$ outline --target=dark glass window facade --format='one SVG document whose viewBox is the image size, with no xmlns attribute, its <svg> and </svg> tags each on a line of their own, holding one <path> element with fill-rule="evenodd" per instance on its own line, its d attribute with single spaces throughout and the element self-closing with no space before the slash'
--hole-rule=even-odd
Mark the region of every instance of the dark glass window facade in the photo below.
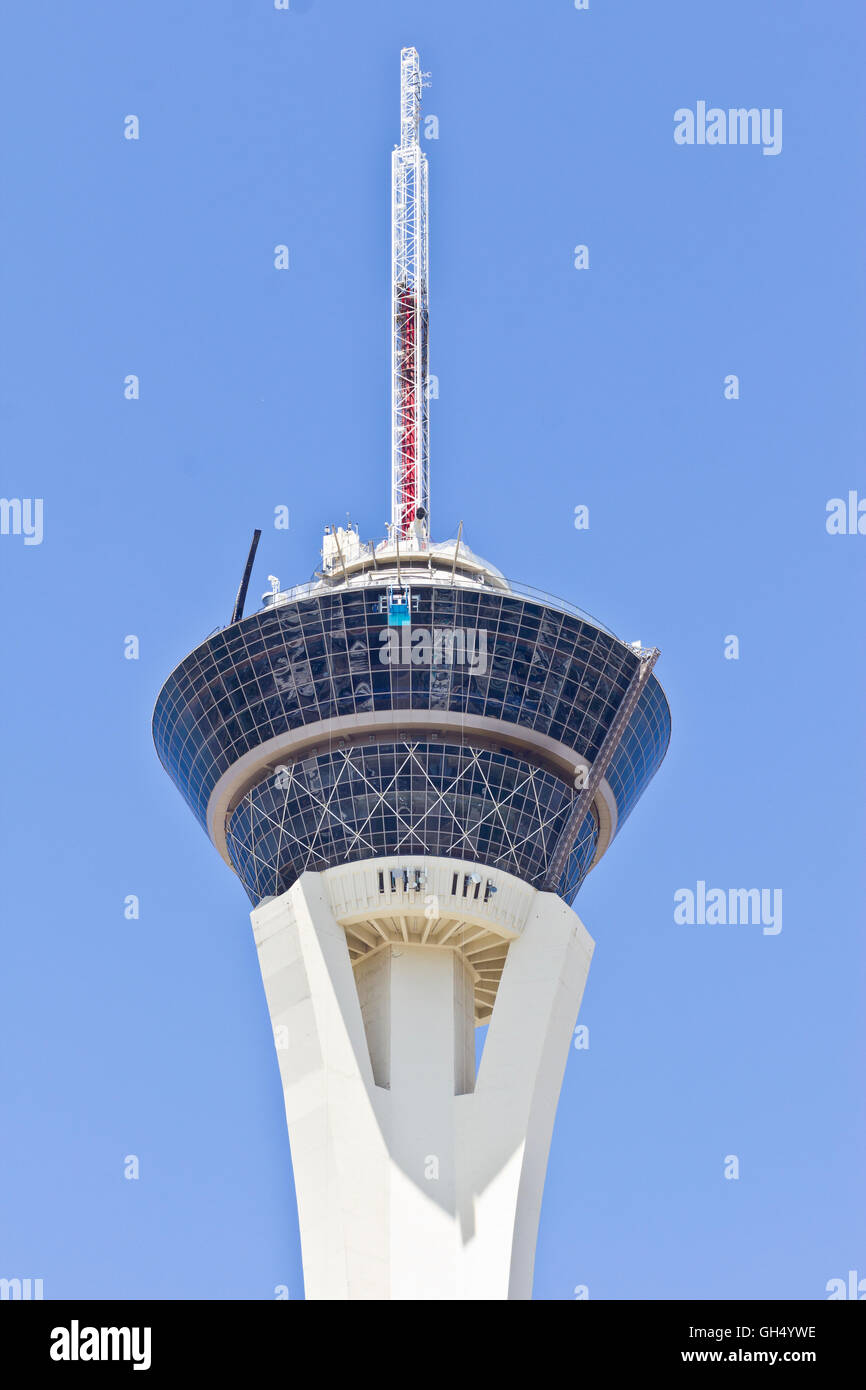
<svg viewBox="0 0 866 1390">
<path fill-rule="evenodd" d="M 509 872 L 541 888 L 546 870 L 577 794 L 560 779 L 511 755 L 454 744 L 406 741 L 329 752 L 304 759 L 269 775 L 246 794 L 229 819 L 228 848 L 232 863 L 253 901 L 286 891 L 304 870 L 322 870 L 337 864 L 391 855 L 429 855 L 466 859 Z M 593 812 L 584 821 L 559 891 L 572 897 L 594 857 L 599 832 Z"/>
<path fill-rule="evenodd" d="M 663 759 L 670 739 L 670 715 L 666 697 L 658 681 L 651 677 L 608 766 L 606 778 L 617 800 L 619 829 L 633 809 L 646 786 Z"/>
<path fill-rule="evenodd" d="M 176 668 L 159 694 L 154 715 L 154 737 L 161 761 L 204 826 L 209 798 L 218 780 L 241 756 L 273 737 L 321 720 L 373 711 L 430 710 L 491 717 L 548 735 L 574 751 L 576 758 L 592 763 L 638 663 L 635 652 L 587 621 L 539 602 L 495 590 L 427 585 L 412 578 L 412 628 L 474 633 L 476 665 L 463 661 L 415 665 L 382 661 L 388 620 L 381 610 L 386 586 L 339 590 L 260 611 L 207 639 Z M 659 683 L 651 676 L 607 774 L 618 802 L 618 824 L 622 823 L 665 754 L 670 730 L 668 707 Z"/>
</svg>

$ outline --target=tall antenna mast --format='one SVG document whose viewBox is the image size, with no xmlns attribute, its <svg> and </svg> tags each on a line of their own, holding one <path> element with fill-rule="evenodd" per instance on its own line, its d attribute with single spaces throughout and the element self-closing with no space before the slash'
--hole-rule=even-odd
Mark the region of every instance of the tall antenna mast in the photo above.
<svg viewBox="0 0 866 1390">
<path fill-rule="evenodd" d="M 419 143 L 421 97 L 425 74 L 421 72 L 418 51 L 412 47 L 401 50 L 401 91 L 400 142 L 392 152 L 392 489 L 391 536 L 405 539 L 416 532 L 416 521 L 429 536 L 429 431 L 427 386 L 428 364 L 428 165 Z"/>
</svg>

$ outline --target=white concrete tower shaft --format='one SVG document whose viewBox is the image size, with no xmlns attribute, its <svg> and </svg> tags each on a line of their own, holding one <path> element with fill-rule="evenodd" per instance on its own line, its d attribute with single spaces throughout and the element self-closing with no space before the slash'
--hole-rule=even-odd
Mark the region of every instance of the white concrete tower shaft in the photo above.
<svg viewBox="0 0 866 1390">
<path fill-rule="evenodd" d="M 282 1078 L 297 1196 L 307 1299 L 496 1300 L 531 1298 L 536 1237 L 549 1147 L 561 1083 L 594 944 L 575 913 L 559 898 L 500 871 L 482 869 L 491 892 L 475 896 L 479 867 L 448 859 L 365 861 L 302 876 L 290 890 L 253 910 L 252 919 Z M 477 1081 L 474 1042 L 477 991 L 495 999 Z"/>
</svg>

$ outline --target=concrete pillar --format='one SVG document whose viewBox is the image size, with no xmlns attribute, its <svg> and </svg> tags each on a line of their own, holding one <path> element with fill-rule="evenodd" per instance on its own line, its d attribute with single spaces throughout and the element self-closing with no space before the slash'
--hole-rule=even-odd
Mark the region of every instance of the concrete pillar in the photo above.
<svg viewBox="0 0 866 1390">
<path fill-rule="evenodd" d="M 510 945 L 474 1090 L 473 972 L 455 948 L 387 943 L 352 967 L 344 932 L 333 914 L 321 874 L 306 873 L 288 892 L 254 910 L 252 919 L 281 1070 L 299 1211 L 306 1294 L 309 1299 L 495 1299 L 530 1298 L 536 1235 L 549 1146 L 559 1090 L 594 944 L 575 914 L 553 894 L 536 893 L 522 932 Z"/>
</svg>

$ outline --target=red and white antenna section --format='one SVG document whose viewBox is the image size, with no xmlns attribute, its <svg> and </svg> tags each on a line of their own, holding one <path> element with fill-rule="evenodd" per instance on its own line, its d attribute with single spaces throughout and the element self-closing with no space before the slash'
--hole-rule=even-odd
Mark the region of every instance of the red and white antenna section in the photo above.
<svg viewBox="0 0 866 1390">
<path fill-rule="evenodd" d="M 426 74 L 421 72 L 418 51 L 412 47 L 401 50 L 401 117 L 400 142 L 392 152 L 392 483 L 391 540 L 429 536 L 428 321 L 428 165 L 419 143 L 421 97 Z"/>
</svg>

